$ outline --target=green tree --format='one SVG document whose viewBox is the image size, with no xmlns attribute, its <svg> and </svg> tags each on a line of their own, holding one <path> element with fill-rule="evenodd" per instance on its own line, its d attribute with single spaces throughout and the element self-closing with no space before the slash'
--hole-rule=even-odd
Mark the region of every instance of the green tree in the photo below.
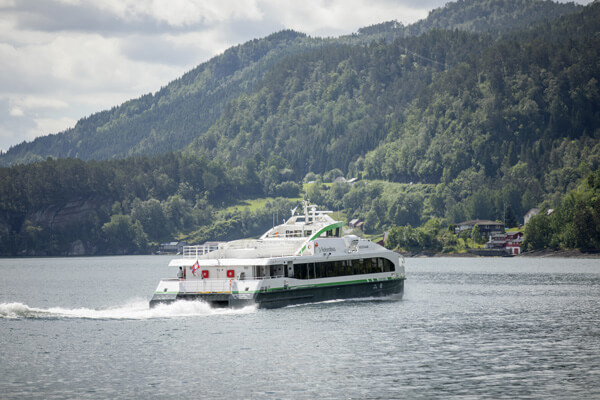
<svg viewBox="0 0 600 400">
<path fill-rule="evenodd" d="M 143 229 L 151 240 L 157 241 L 168 240 L 172 229 L 171 222 L 166 216 L 161 203 L 155 199 L 151 199 L 143 202 L 141 201 L 134 202 L 132 207 L 131 216 L 135 221 L 139 221 Z"/>
<path fill-rule="evenodd" d="M 525 227 L 525 237 L 524 246 L 529 250 L 539 250 L 549 247 L 553 232 L 550 222 L 550 218 L 547 214 L 546 210 L 542 210 L 539 214 L 531 218 Z"/>
<path fill-rule="evenodd" d="M 132 252 L 144 252 L 147 248 L 148 240 L 139 221 L 133 222 L 130 216 L 118 214 L 111 216 L 111 220 L 102 226 L 102 230 L 109 250 L 117 253 L 126 254 Z"/>
<path fill-rule="evenodd" d="M 479 225 L 475 225 L 472 230 L 471 233 L 471 237 L 474 243 L 479 244 L 481 244 L 485 242 L 485 238 L 481 235 Z"/>
</svg>

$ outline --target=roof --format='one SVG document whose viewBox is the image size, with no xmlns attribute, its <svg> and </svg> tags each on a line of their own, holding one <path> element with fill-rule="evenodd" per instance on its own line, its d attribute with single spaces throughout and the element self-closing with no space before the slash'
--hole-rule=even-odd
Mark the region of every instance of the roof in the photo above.
<svg viewBox="0 0 600 400">
<path fill-rule="evenodd" d="M 524 235 L 523 232 L 519 231 L 515 231 L 517 232 L 510 232 L 506 233 L 506 235 L 507 239 L 511 240 L 518 237 L 522 237 Z"/>
</svg>

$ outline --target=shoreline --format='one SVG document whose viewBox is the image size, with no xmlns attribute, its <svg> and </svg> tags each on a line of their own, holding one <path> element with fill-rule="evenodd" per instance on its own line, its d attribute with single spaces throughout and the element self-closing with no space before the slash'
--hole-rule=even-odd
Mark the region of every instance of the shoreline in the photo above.
<svg viewBox="0 0 600 400">
<path fill-rule="evenodd" d="M 498 257 L 536 258 L 570 258 L 593 259 L 600 259 L 600 251 L 597 250 L 586 252 L 577 249 L 567 250 L 554 250 L 546 249 L 544 250 L 529 251 L 518 255 L 511 255 L 499 256 L 496 254 L 485 255 L 469 253 L 438 253 L 425 251 L 412 253 L 408 252 L 404 253 L 399 251 L 399 253 L 408 258 L 446 258 L 475 258 Z"/>
<path fill-rule="evenodd" d="M 567 258 L 600 259 L 600 250 L 582 251 L 577 249 L 563 250 L 557 250 L 545 249 L 525 252 L 519 255 L 498 255 L 498 253 L 485 255 L 468 252 L 462 253 L 439 253 L 431 251 L 407 252 L 395 251 L 407 258 L 472 258 L 503 257 L 536 258 L 546 258 L 550 257 L 557 258 Z M 47 258 L 73 258 L 104 257 L 127 256 L 144 256 L 177 257 L 177 254 L 159 254 L 155 253 L 141 254 L 100 254 L 66 255 L 16 255 L 12 256 L 4 255 L 0 255 L 0 259 L 15 259 L 36 258 L 40 259 Z"/>
</svg>

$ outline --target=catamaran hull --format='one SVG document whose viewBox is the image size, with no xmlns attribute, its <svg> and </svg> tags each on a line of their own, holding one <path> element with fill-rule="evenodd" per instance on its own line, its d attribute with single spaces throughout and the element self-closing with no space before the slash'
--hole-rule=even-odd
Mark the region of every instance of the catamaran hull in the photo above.
<svg viewBox="0 0 600 400">
<path fill-rule="evenodd" d="M 229 305 L 231 294 L 209 293 L 180 293 L 169 296 L 159 294 L 155 294 L 149 303 L 150 308 L 153 308 L 161 304 L 169 304 L 179 300 L 190 301 L 203 301 L 216 308 L 225 308 L 231 306 Z"/>
<path fill-rule="evenodd" d="M 293 305 L 342 299 L 380 297 L 393 296 L 398 299 L 402 298 L 404 287 L 404 279 L 393 279 L 387 280 L 356 283 L 340 285 L 308 287 L 304 288 L 282 289 L 253 293 L 216 294 L 212 293 L 181 293 L 168 297 L 155 294 L 150 303 L 151 308 L 159 304 L 171 303 L 179 300 L 204 301 L 215 307 L 241 308 L 247 306 L 255 306 L 266 309 L 283 307 Z"/>
<path fill-rule="evenodd" d="M 240 295 L 232 295 L 230 299 L 230 307 L 237 308 L 255 304 L 258 308 L 276 308 L 300 304 L 352 298 L 379 297 L 394 296 L 399 299 L 403 296 L 404 280 L 402 279 L 389 280 L 374 282 L 368 282 L 340 285 L 304 288 L 300 288 L 288 290 L 283 289 L 275 291 L 263 292 L 256 293 L 252 298 L 241 298 Z"/>
</svg>

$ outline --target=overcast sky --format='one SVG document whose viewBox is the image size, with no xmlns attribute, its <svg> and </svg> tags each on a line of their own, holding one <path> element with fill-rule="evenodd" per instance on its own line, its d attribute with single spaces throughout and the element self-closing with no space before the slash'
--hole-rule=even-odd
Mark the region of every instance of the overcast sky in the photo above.
<svg viewBox="0 0 600 400">
<path fill-rule="evenodd" d="M 59 132 L 73 126 L 78 119 L 120 104 L 125 101 L 159 89 L 201 63 L 235 45 L 285 29 L 292 29 L 314 36 L 336 36 L 356 32 L 358 28 L 390 20 L 409 24 L 427 16 L 429 10 L 443 6 L 448 0 L 117 0 L 0 0 L 0 149 L 4 150 L 25 140 L 29 141 L 38 136 Z M 583 5 L 589 0 L 578 0 Z"/>
</svg>

